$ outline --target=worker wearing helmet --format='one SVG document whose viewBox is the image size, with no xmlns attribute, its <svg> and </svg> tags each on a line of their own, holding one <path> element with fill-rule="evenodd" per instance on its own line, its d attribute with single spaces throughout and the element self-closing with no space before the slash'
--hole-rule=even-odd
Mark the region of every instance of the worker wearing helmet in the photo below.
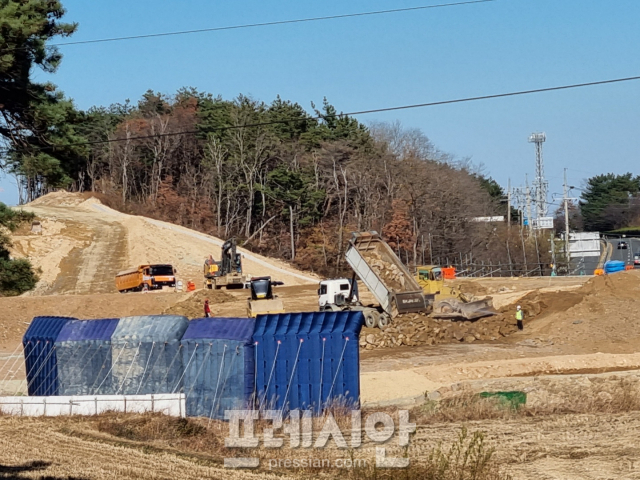
<svg viewBox="0 0 640 480">
<path fill-rule="evenodd" d="M 519 330 L 523 330 L 523 316 L 524 318 L 523 312 L 520 305 L 518 305 L 516 309 L 516 313 L 515 315 L 517 323 L 517 326 Z"/>
</svg>

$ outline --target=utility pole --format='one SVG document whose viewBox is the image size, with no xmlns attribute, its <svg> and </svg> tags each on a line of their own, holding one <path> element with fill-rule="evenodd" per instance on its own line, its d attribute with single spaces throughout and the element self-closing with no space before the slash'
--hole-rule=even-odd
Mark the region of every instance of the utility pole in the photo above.
<svg viewBox="0 0 640 480">
<path fill-rule="evenodd" d="M 510 230 L 511 222 L 511 186 L 510 177 L 508 181 L 507 202 L 507 221 L 508 227 Z"/>
<path fill-rule="evenodd" d="M 563 194 L 564 206 L 565 228 L 565 253 L 568 264 L 570 261 L 569 236 L 569 221 L 568 200 L 569 202 L 568 192 L 569 190 L 567 182 L 567 168 L 564 168 L 564 177 Z"/>
<path fill-rule="evenodd" d="M 525 189 L 526 203 L 526 211 L 528 226 L 530 230 L 532 226 L 532 213 L 531 198 L 531 194 L 529 185 L 528 180 L 528 174 L 526 174 L 526 185 Z"/>
</svg>

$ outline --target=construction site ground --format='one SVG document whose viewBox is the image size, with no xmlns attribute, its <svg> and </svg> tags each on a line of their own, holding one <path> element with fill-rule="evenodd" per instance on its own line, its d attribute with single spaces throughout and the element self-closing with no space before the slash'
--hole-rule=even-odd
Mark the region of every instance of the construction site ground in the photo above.
<svg viewBox="0 0 640 480">
<path fill-rule="evenodd" d="M 465 291 L 479 297 L 491 295 L 499 315 L 475 322 L 438 321 L 420 315 L 399 317 L 391 324 L 394 334 L 364 328 L 361 337 L 361 396 L 364 407 L 411 406 L 452 397 L 462 391 L 525 390 L 532 401 L 544 402 L 568 392 L 589 394 L 588 386 L 600 380 L 638 374 L 640 364 L 640 272 L 630 271 L 603 277 L 494 278 L 456 280 Z M 208 254 L 219 255 L 221 240 L 181 227 L 112 211 L 94 199 L 63 193 L 50 195 L 27 208 L 35 212 L 43 226 L 43 235 L 34 235 L 24 228 L 13 235 L 15 256 L 27 256 L 43 272 L 36 290 L 22 296 L 0 298 L 0 394 L 12 395 L 24 380 L 24 371 L 12 378 L 12 366 L 19 365 L 20 340 L 33 316 L 60 315 L 82 318 L 104 318 L 143 314 L 173 313 L 201 317 L 203 300 L 209 298 L 215 316 L 246 317 L 247 299 L 246 290 L 214 291 L 202 289 L 202 263 Z M 615 413 L 604 415 L 563 415 L 504 421 L 476 421 L 471 428 L 486 431 L 516 478 L 640 478 L 635 436 L 640 426 L 640 413 Z M 36 478 L 40 475 L 75 476 L 83 478 L 169 478 L 180 463 L 191 462 L 183 478 L 227 478 L 225 471 L 166 452 L 146 454 L 141 450 L 112 445 L 97 437 L 72 434 L 61 420 L 0 418 L 0 452 L 7 452 L 6 446 L 20 444 L 9 457 L 2 453 L 0 464 L 24 464 L 35 459 L 53 463 L 49 467 L 22 472 L 20 478 Z M 286 284 L 275 291 L 284 301 L 286 312 L 317 311 L 317 277 L 286 264 L 242 250 L 246 272 L 256 275 L 270 275 Z M 193 292 L 116 293 L 114 285 L 115 272 L 144 263 L 173 263 L 183 281 L 195 281 L 199 289 Z M 455 422 L 432 426 L 420 435 L 435 441 L 453 433 L 461 424 Z M 154 474 L 147 468 L 124 470 L 117 466 L 123 451 L 139 466 L 154 461 Z M 514 315 L 516 305 L 521 303 L 526 313 L 524 331 L 516 331 Z M 62 462 L 66 451 L 87 452 Z M 362 292 L 364 303 L 374 302 L 367 292 Z"/>
</svg>

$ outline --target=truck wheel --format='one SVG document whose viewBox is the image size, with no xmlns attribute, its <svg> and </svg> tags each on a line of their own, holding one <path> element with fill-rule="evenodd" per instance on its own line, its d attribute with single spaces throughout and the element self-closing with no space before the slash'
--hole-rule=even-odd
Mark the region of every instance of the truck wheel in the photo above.
<svg viewBox="0 0 640 480">
<path fill-rule="evenodd" d="M 387 327 L 389 323 L 389 318 L 388 316 L 383 314 L 384 315 L 380 315 L 378 321 L 378 327 L 381 329 L 383 329 Z"/>
<path fill-rule="evenodd" d="M 210 283 L 209 283 L 207 284 L 206 285 L 207 289 L 211 290 L 213 287 L 214 286 Z"/>
<path fill-rule="evenodd" d="M 375 315 L 371 312 L 365 314 L 365 326 L 369 328 L 375 328 L 377 323 L 376 320 Z"/>
</svg>

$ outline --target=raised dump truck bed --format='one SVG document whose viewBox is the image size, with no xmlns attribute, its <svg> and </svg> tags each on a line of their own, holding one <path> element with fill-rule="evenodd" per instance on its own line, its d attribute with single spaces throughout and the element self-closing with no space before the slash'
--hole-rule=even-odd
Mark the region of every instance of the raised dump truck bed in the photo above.
<svg viewBox="0 0 640 480">
<path fill-rule="evenodd" d="M 347 261 L 356 274 L 372 293 L 384 311 L 392 318 L 399 314 L 429 311 L 432 307 L 420 286 L 393 251 L 377 232 L 360 232 L 353 235 L 345 255 Z"/>
</svg>

